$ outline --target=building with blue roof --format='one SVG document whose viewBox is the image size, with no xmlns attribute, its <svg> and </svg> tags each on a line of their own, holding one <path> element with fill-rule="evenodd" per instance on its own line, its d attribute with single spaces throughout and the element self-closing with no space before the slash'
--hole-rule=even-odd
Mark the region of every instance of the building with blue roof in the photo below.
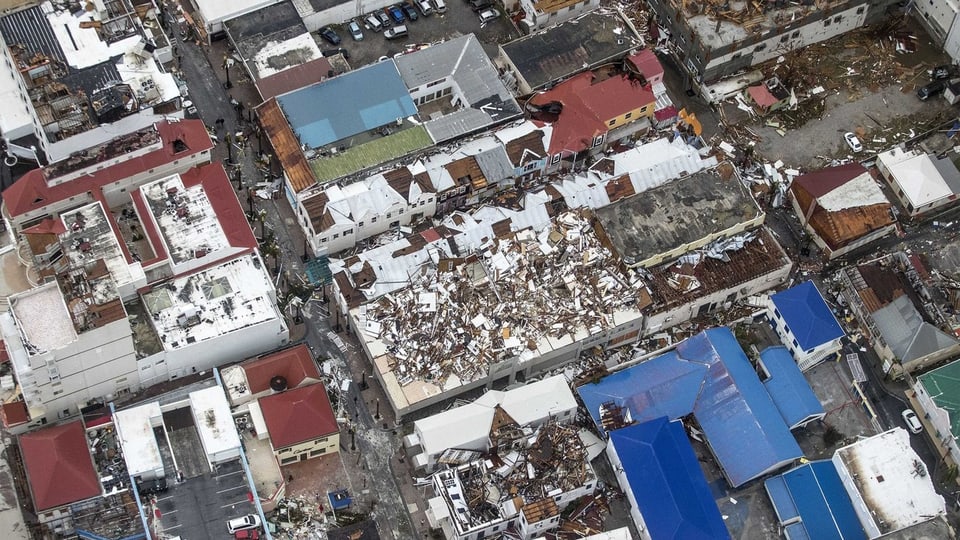
<svg viewBox="0 0 960 540">
<path fill-rule="evenodd" d="M 606 450 L 621 487 L 631 504 L 631 516 L 641 535 L 644 539 L 720 540 L 731 538 L 681 423 L 662 416 L 657 418 L 612 431 Z"/>
<path fill-rule="evenodd" d="M 782 346 L 767 347 L 760 355 L 760 364 L 767 376 L 763 384 L 788 427 L 792 430 L 823 418 L 826 414 L 823 407 L 788 350 Z"/>
<path fill-rule="evenodd" d="M 613 432 L 633 422 L 648 420 L 664 414 L 673 420 L 693 414 L 729 484 L 735 487 L 789 464 L 802 456 L 802 452 L 780 413 L 733 334 L 727 327 L 721 327 L 702 332 L 680 343 L 675 350 L 604 378 L 599 382 L 584 385 L 576 389 L 601 432 Z M 749 453 L 743 452 L 743 448 L 751 448 Z"/>
<path fill-rule="evenodd" d="M 278 102 L 299 142 L 311 149 L 316 149 L 390 125 L 396 126 L 398 121 L 416 115 L 418 111 L 394 62 L 385 60 L 277 97 Z"/>
<path fill-rule="evenodd" d="M 801 370 L 806 371 L 840 351 L 841 347 L 841 339 L 845 334 L 817 287 L 811 280 L 770 296 L 769 314 L 771 324 L 796 360 Z"/>
<path fill-rule="evenodd" d="M 787 540 L 865 540 L 867 536 L 857 515 L 851 500 L 832 461 L 821 460 L 807 463 L 766 480 L 764 485 Z"/>
</svg>

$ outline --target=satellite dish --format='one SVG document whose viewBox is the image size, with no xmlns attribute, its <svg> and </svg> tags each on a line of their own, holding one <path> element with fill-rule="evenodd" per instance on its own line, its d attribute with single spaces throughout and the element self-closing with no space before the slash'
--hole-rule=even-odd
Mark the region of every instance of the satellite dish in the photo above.
<svg viewBox="0 0 960 540">
<path fill-rule="evenodd" d="M 281 392 L 287 389 L 288 385 L 286 378 L 282 376 L 278 375 L 271 378 L 270 382 L 270 386 L 273 391 L 277 392 Z"/>
</svg>

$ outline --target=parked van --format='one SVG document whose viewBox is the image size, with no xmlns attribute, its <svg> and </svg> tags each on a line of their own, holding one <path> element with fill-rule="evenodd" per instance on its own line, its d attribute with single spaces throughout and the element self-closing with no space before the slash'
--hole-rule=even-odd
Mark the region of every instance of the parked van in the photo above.
<svg viewBox="0 0 960 540">
<path fill-rule="evenodd" d="M 394 39 L 405 37 L 408 35 L 407 30 L 405 25 L 397 25 L 384 31 L 384 37 L 389 40 Z"/>
<path fill-rule="evenodd" d="M 433 12 L 433 8 L 428 0 L 416 0 L 416 5 L 419 10 L 424 17 L 430 16 Z"/>
<path fill-rule="evenodd" d="M 444 0 L 432 0 L 435 10 L 438 13 L 443 13 L 446 11 L 447 7 Z"/>
<path fill-rule="evenodd" d="M 371 31 L 375 32 L 379 32 L 384 28 L 376 16 L 372 14 L 365 16 L 364 21 L 366 25 Z"/>
</svg>

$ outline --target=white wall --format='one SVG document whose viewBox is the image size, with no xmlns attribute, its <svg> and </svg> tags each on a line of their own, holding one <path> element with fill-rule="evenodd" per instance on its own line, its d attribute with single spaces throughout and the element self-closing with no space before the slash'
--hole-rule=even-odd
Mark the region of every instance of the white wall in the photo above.
<svg viewBox="0 0 960 540">
<path fill-rule="evenodd" d="M 605 450 L 608 458 L 617 478 L 619 486 L 626 496 L 630 504 L 630 515 L 634 523 L 643 540 L 651 540 L 649 530 L 645 527 L 645 522 L 638 508 L 637 502 L 624 470 L 623 466 L 615 447 L 613 443 L 608 443 Z"/>
<path fill-rule="evenodd" d="M 916 0 L 910 4 L 915 10 L 916 16 L 931 30 L 931 36 L 936 44 L 940 45 L 944 40 L 952 26 L 958 10 L 958 4 L 952 0 Z"/>
<path fill-rule="evenodd" d="M 860 5 L 835 13 L 830 19 L 830 24 L 826 27 L 823 20 L 812 22 L 790 33 L 786 41 L 781 42 L 782 35 L 776 33 L 768 39 L 745 47 L 740 51 L 735 51 L 711 59 L 704 68 L 704 72 L 723 65 L 749 52 L 745 49 L 753 50 L 752 66 L 780 56 L 787 52 L 836 37 L 863 25 L 867 16 L 867 5 Z"/>
<path fill-rule="evenodd" d="M 954 63 L 960 62 L 960 17 L 955 16 L 948 31 L 944 44 L 944 51 L 950 56 Z"/>
<path fill-rule="evenodd" d="M 304 24 L 309 32 L 313 32 L 319 30 L 322 26 L 335 24 L 339 24 L 364 14 L 379 10 L 396 3 L 394 0 L 358 0 L 355 2 L 344 2 L 322 12 L 307 14 L 301 13 Z"/>
<path fill-rule="evenodd" d="M 210 369 L 225 363 L 255 356 L 260 353 L 279 348 L 287 344 L 289 340 L 289 332 L 282 319 L 279 317 L 243 328 L 217 337 L 193 343 L 189 345 L 166 351 L 166 360 L 168 372 L 171 379 Z"/>
</svg>

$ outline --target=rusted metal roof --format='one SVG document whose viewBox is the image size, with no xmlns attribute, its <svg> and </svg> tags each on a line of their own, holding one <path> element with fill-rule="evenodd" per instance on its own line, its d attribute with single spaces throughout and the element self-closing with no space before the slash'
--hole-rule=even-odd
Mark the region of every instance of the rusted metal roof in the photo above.
<svg viewBox="0 0 960 540">
<path fill-rule="evenodd" d="M 257 108 L 258 114 L 262 128 L 270 141 L 271 145 L 285 172 L 289 183 L 294 192 L 298 193 L 316 184 L 316 180 L 302 151 L 299 142 L 290 127 L 283 112 L 275 98 L 271 98 Z"/>
</svg>

